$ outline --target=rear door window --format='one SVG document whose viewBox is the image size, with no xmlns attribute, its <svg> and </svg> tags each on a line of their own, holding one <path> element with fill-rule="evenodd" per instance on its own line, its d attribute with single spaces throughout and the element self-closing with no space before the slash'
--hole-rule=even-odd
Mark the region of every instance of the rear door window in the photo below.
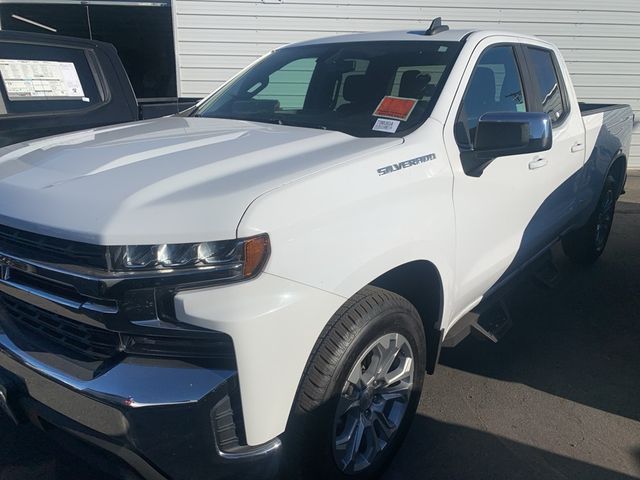
<svg viewBox="0 0 640 480">
<path fill-rule="evenodd" d="M 548 113 L 553 123 L 559 123 L 564 119 L 569 110 L 566 101 L 567 96 L 563 90 L 563 85 L 558 74 L 557 65 L 554 53 L 548 50 L 534 47 L 527 47 L 529 63 L 534 74 L 535 81 L 537 88 L 537 99 L 544 113 Z"/>
<path fill-rule="evenodd" d="M 0 91 L 4 105 L 4 114 L 27 114 L 49 112 L 59 112 L 79 110 L 90 108 L 104 101 L 104 97 L 98 82 L 95 71 L 91 64 L 90 53 L 83 49 L 18 43 L 3 43 L 0 52 Z"/>
</svg>

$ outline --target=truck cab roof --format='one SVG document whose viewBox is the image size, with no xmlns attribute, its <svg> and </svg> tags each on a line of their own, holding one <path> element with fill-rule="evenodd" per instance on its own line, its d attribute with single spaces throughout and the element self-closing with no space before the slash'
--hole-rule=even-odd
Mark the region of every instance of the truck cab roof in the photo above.
<svg viewBox="0 0 640 480">
<path fill-rule="evenodd" d="M 435 42 L 459 42 L 468 38 L 472 35 L 476 36 L 477 41 L 487 37 L 504 35 L 511 36 L 516 35 L 514 32 L 508 32 L 496 30 L 468 29 L 456 29 L 443 31 L 432 35 L 427 35 L 427 29 L 416 28 L 411 30 L 400 30 L 364 33 L 359 33 L 325 37 L 296 43 L 284 46 L 283 48 L 306 46 L 325 44 L 367 42 L 379 41 L 384 42 L 416 41 Z M 516 34 L 520 38 L 539 41 L 541 40 L 533 36 Z"/>
</svg>

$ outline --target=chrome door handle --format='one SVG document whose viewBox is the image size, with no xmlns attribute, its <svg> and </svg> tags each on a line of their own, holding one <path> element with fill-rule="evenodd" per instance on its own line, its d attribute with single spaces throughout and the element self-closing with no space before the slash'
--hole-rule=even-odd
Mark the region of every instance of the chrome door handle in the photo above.
<svg viewBox="0 0 640 480">
<path fill-rule="evenodd" d="M 535 159 L 529 163 L 529 169 L 532 170 L 538 169 L 544 167 L 548 164 L 547 160 L 544 158 L 537 158 Z"/>
<path fill-rule="evenodd" d="M 571 148 L 571 152 L 574 153 L 576 153 L 584 150 L 585 148 L 584 144 L 580 142 L 576 142 Z"/>
</svg>

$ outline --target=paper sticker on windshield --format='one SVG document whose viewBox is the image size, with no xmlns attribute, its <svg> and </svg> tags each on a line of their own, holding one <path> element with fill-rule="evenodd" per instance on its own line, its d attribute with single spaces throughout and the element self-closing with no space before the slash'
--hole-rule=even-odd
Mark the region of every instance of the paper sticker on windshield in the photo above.
<svg viewBox="0 0 640 480">
<path fill-rule="evenodd" d="M 383 117 L 395 119 L 403 121 L 407 121 L 414 109 L 417 103 L 416 99 L 405 98 L 389 96 L 385 96 L 378 106 L 373 115 L 379 117 Z"/>
<path fill-rule="evenodd" d="M 75 65 L 70 62 L 0 59 L 0 72 L 9 100 L 28 100 L 59 99 L 79 100 L 85 96 Z"/>
<path fill-rule="evenodd" d="M 373 128 L 374 131 L 377 131 L 389 133 L 395 133 L 400 125 L 400 122 L 396 120 L 391 120 L 387 119 L 379 118 Z"/>
</svg>

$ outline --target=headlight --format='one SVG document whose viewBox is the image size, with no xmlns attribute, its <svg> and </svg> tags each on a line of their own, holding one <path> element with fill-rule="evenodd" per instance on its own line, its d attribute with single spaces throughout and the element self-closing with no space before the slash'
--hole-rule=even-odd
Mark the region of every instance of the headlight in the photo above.
<svg viewBox="0 0 640 480">
<path fill-rule="evenodd" d="M 112 270 L 117 271 L 148 271 L 211 270 L 227 280 L 238 280 L 255 276 L 262 270 L 268 258 L 270 251 L 269 236 L 265 234 L 250 238 L 222 241 L 180 244 L 142 245 L 114 247 L 109 248 Z"/>
</svg>

